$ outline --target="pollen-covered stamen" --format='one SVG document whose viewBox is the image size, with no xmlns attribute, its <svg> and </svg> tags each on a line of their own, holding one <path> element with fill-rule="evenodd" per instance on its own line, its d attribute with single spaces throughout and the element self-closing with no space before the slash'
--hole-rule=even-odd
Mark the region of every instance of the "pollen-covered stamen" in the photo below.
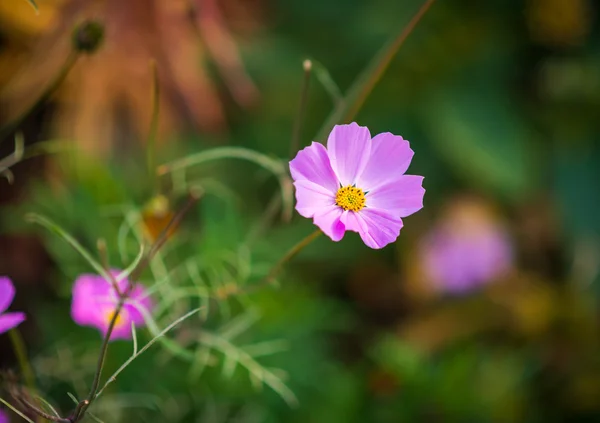
<svg viewBox="0 0 600 423">
<path fill-rule="evenodd" d="M 345 186 L 347 187 L 342 187 L 337 191 L 336 198 L 336 205 L 347 211 L 352 211 L 356 212 L 360 210 L 365 207 L 366 200 L 364 192 L 359 188 L 352 186 Z"/>
</svg>

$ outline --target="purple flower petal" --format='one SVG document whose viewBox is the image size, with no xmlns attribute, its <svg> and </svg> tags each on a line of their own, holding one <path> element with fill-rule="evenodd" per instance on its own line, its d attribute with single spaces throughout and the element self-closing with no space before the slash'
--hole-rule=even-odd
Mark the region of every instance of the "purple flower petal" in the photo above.
<svg viewBox="0 0 600 423">
<path fill-rule="evenodd" d="M 423 176 L 407 175 L 403 175 L 397 179 L 388 181 L 374 190 L 368 192 L 367 197 L 367 206 L 377 209 L 386 210 L 400 217 L 406 217 L 420 210 L 423 206 L 423 199 L 425 190 L 422 186 Z"/>
<path fill-rule="evenodd" d="M 14 298 L 15 293 L 15 289 L 13 284 L 9 277 L 0 277 L 0 313 L 6 311 L 12 302 Z"/>
<path fill-rule="evenodd" d="M 345 125 L 336 125 L 333 129 L 328 138 L 327 145 L 327 149 L 332 168 L 339 180 L 342 186 L 352 185 L 356 183 L 365 168 L 371 154 L 371 138 L 368 128 L 362 127 L 355 123 Z"/>
<path fill-rule="evenodd" d="M 319 143 L 313 142 L 311 146 L 307 147 L 300 151 L 290 163 L 290 169 L 292 177 L 295 181 L 305 180 L 310 181 L 322 187 L 335 194 L 339 186 L 338 180 L 331 166 L 327 151 L 323 145 Z"/>
<path fill-rule="evenodd" d="M 389 212 L 370 208 L 366 208 L 357 213 L 348 214 L 348 219 L 354 219 L 354 222 L 347 222 L 352 228 L 356 227 L 363 241 L 369 248 L 379 249 L 384 247 L 398 238 L 400 230 L 403 226 L 402 220 Z"/>
<path fill-rule="evenodd" d="M 76 324 L 83 326 L 93 326 L 97 327 L 103 323 L 105 319 L 102 313 L 102 304 L 110 303 L 111 293 L 112 288 L 108 282 L 104 280 L 101 276 L 89 274 L 83 274 L 78 277 L 74 284 L 72 299 L 71 315 Z"/>
<path fill-rule="evenodd" d="M 74 283 L 72 308 L 71 313 L 73 319 L 78 325 L 95 327 L 105 336 L 108 330 L 113 314 L 118 302 L 118 295 L 111 284 L 98 275 L 81 275 Z M 140 312 L 136 307 L 144 307 L 149 313 L 153 306 L 151 299 L 147 296 L 143 285 L 136 285 L 129 294 L 128 301 L 135 302 L 136 306 L 127 302 L 122 309 L 111 334 L 111 340 L 120 339 L 131 339 L 131 321 L 135 322 L 138 327 L 144 326 L 145 320 Z M 130 283 L 127 279 L 123 279 L 117 283 L 121 292 L 125 292 Z M 115 277 L 120 273 L 119 269 L 110 271 Z"/>
<path fill-rule="evenodd" d="M 125 304 L 124 308 L 126 311 L 129 318 L 129 327 L 132 320 L 136 325 L 136 327 L 140 327 L 145 326 L 146 322 L 144 315 L 144 313 L 148 315 L 153 308 L 154 304 L 151 298 L 147 296 L 144 287 L 138 284 L 133 290 L 130 296 L 130 300 Z M 145 310 L 140 311 L 141 307 Z"/>
<path fill-rule="evenodd" d="M 326 209 L 321 210 L 319 214 L 315 214 L 313 221 L 324 233 L 334 241 L 339 241 L 344 237 L 345 227 L 340 219 L 343 211 L 340 207 L 333 205 Z"/>
<path fill-rule="evenodd" d="M 0 423 L 10 423 L 10 420 L 8 415 L 4 410 L 0 409 Z"/>
<path fill-rule="evenodd" d="M 6 332 L 11 329 L 17 326 L 21 323 L 27 319 L 25 313 L 19 312 L 13 312 L 11 313 L 7 313 L 0 315 L 0 334 Z"/>
<path fill-rule="evenodd" d="M 408 141 L 404 140 L 401 136 L 394 135 L 388 132 L 376 135 L 372 140 L 371 154 L 369 159 L 360 178 L 360 188 L 366 191 L 370 191 L 392 180 L 398 180 L 407 170 L 414 154 Z"/>
<path fill-rule="evenodd" d="M 335 205 L 335 194 L 329 191 L 325 188 L 313 182 L 306 180 L 295 181 L 294 185 L 296 188 L 296 210 L 304 217 L 310 218 L 323 210 Z"/>
</svg>

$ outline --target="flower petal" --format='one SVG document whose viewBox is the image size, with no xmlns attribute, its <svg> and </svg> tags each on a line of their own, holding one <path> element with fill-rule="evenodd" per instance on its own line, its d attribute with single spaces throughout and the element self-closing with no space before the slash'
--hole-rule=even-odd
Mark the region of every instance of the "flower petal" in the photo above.
<svg viewBox="0 0 600 423">
<path fill-rule="evenodd" d="M 403 226 L 402 220 L 389 212 L 382 210 L 367 208 L 354 214 L 353 218 L 355 218 L 359 233 L 363 241 L 369 248 L 379 249 L 384 247 L 398 238 L 400 230 Z"/>
<path fill-rule="evenodd" d="M 345 125 L 336 125 L 328 137 L 327 146 L 328 153 L 332 168 L 339 180 L 342 186 L 352 185 L 356 183 L 363 171 L 369 159 L 371 152 L 371 138 L 368 128 L 362 127 L 355 123 Z"/>
<path fill-rule="evenodd" d="M 329 238 L 336 242 L 342 239 L 346 230 L 344 225 L 341 220 L 343 210 L 339 207 L 334 205 L 326 209 L 324 209 L 314 216 L 313 221 Z"/>
<path fill-rule="evenodd" d="M 391 180 L 395 180 L 402 176 L 407 170 L 414 154 L 408 141 L 404 140 L 401 136 L 397 136 L 388 132 L 379 134 L 372 139 L 372 143 L 370 157 L 359 180 L 359 187 L 366 191 L 370 191 Z"/>
<path fill-rule="evenodd" d="M 82 326 L 92 326 L 99 327 L 104 321 L 104 317 L 101 312 L 101 304 L 109 302 L 111 295 L 112 287 L 101 276 L 89 274 L 83 274 L 78 277 L 74 284 L 73 289 L 71 312 L 71 316 L 75 323 Z"/>
<path fill-rule="evenodd" d="M 301 180 L 294 182 L 296 189 L 296 210 L 304 217 L 311 217 L 323 210 L 335 205 L 335 193 L 330 192 L 329 190 L 315 183 L 308 180 Z"/>
<path fill-rule="evenodd" d="M 13 312 L 11 313 L 7 313 L 0 315 L 0 334 L 6 332 L 11 329 L 17 326 L 25 320 L 27 319 L 25 313 L 19 312 Z"/>
<path fill-rule="evenodd" d="M 290 163 L 290 169 L 292 177 L 295 181 L 304 180 L 310 181 L 335 193 L 339 187 L 339 182 L 332 168 L 326 148 L 320 143 L 313 142 L 311 145 L 298 152 L 296 156 Z"/>
<path fill-rule="evenodd" d="M 10 278 L 6 277 L 0 277 L 0 313 L 1 313 L 8 309 L 14 298 L 15 293 L 15 289 L 13 284 Z"/>
<path fill-rule="evenodd" d="M 399 217 L 406 217 L 423 208 L 423 199 L 425 190 L 422 186 L 423 180 L 423 176 L 407 175 L 403 175 L 397 179 L 390 181 L 367 193 L 366 198 L 368 208 L 373 208 L 388 211 Z"/>
<path fill-rule="evenodd" d="M 150 314 L 154 307 L 154 303 L 150 297 L 146 295 L 144 286 L 138 284 L 133 290 L 128 301 L 124 307 L 126 309 L 129 319 L 128 326 L 130 326 L 132 320 L 138 328 L 146 325 L 146 321 L 143 314 Z M 144 308 L 142 313 L 139 308 Z"/>
</svg>

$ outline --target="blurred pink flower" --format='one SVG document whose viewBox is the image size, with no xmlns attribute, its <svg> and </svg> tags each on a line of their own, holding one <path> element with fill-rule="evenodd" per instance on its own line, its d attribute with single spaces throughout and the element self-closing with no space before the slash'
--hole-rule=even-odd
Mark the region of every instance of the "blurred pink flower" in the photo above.
<svg viewBox="0 0 600 423">
<path fill-rule="evenodd" d="M 296 188 L 296 208 L 300 215 L 309 218 L 333 241 L 340 241 L 347 230 L 358 232 L 366 245 L 372 248 L 379 249 L 396 240 L 403 225 L 402 218 L 411 215 L 423 207 L 424 190 L 422 186 L 423 176 L 405 175 L 414 154 L 406 140 L 390 133 L 383 133 L 371 138 L 368 128 L 352 123 L 334 127 L 328 138 L 327 147 L 315 142 L 299 152 L 290 163 L 291 174 Z"/>
<path fill-rule="evenodd" d="M 506 228 L 498 222 L 484 205 L 476 201 L 461 201 L 452 206 L 445 217 L 430 231 L 421 244 L 420 253 L 423 267 L 429 281 L 439 290 L 452 293 L 464 293 L 491 282 L 505 274 L 511 268 L 513 256 L 511 240 Z"/>
<path fill-rule="evenodd" d="M 74 284 L 71 314 L 74 321 L 81 326 L 90 326 L 99 329 L 104 337 L 106 334 L 118 301 L 118 294 L 109 281 L 100 276 L 92 274 L 83 274 L 78 277 Z M 145 325 L 144 313 L 150 313 L 153 307 L 153 303 L 147 295 L 143 286 L 137 284 L 131 291 L 118 317 L 110 339 L 131 339 L 131 322 L 135 323 L 136 327 L 141 327 Z M 124 292 L 130 283 L 126 278 L 118 282 L 119 291 Z M 110 272 L 117 278 L 120 271 L 114 270 Z"/>
<path fill-rule="evenodd" d="M 10 421 L 9 417 L 8 417 L 7 413 L 0 409 L 0 423 L 9 423 Z"/>
<path fill-rule="evenodd" d="M 7 277 L 0 277 L 0 334 L 1 334 L 17 326 L 26 319 L 25 313 L 21 312 L 14 312 L 4 313 L 13 301 L 15 294 L 15 289 L 11 280 Z"/>
</svg>

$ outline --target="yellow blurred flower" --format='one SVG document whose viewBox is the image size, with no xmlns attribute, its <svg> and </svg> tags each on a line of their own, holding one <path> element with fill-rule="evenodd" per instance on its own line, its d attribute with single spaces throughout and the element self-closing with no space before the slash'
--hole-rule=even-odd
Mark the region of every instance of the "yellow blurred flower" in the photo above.
<svg viewBox="0 0 600 423">
<path fill-rule="evenodd" d="M 534 40 L 545 45 L 561 47 L 568 46 L 580 45 L 584 43 L 591 28 L 591 18 L 592 14 L 590 0 L 528 0 L 527 17 L 530 34 Z"/>
</svg>

